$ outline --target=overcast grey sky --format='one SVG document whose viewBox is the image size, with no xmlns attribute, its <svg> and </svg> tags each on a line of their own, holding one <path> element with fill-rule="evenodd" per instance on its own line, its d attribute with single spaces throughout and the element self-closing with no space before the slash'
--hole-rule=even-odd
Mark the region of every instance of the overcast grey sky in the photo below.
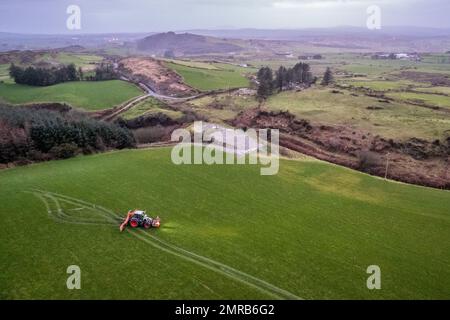
<svg viewBox="0 0 450 320">
<path fill-rule="evenodd" d="M 201 28 L 289 28 L 327 27 L 347 25 L 358 26 L 365 26 L 367 17 L 366 8 L 373 4 L 379 5 L 382 11 L 382 26 L 420 26 L 450 28 L 450 0 L 0 0 L 0 31 L 7 32 L 34 33 L 71 33 L 66 27 L 67 14 L 65 9 L 72 4 L 79 5 L 82 13 L 81 33 L 130 32 L 143 32 L 177 30 L 183 30 Z"/>
</svg>

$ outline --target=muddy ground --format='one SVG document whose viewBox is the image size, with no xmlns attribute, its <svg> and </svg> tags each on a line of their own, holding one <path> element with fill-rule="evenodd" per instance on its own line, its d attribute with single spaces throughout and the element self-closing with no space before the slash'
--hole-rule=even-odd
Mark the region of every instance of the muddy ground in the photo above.
<svg viewBox="0 0 450 320">
<path fill-rule="evenodd" d="M 387 177 L 394 180 L 431 187 L 450 189 L 450 138 L 445 141 L 438 141 L 430 142 L 425 140 L 414 138 L 404 141 L 387 140 L 379 136 L 374 136 L 370 133 L 342 126 L 333 126 L 310 123 L 306 120 L 298 119 L 288 112 L 271 112 L 258 108 L 241 112 L 230 124 L 238 128 L 271 128 L 280 130 L 280 145 L 315 158 L 341 165 L 377 176 L 384 177 L 387 169 Z"/>
<path fill-rule="evenodd" d="M 136 83 L 143 83 L 150 87 L 151 89 L 159 94 L 176 97 L 185 97 L 195 95 L 197 91 L 184 83 L 182 77 L 172 70 L 166 67 L 161 61 L 150 58 L 127 58 L 119 61 L 119 68 L 121 73 Z"/>
</svg>

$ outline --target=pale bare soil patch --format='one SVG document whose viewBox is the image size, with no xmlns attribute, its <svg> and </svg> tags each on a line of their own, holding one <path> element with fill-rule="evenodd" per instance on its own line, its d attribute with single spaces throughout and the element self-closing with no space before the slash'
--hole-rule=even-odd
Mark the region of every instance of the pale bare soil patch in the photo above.
<svg viewBox="0 0 450 320">
<path fill-rule="evenodd" d="M 150 58 L 127 58 L 120 61 L 120 66 L 127 76 L 137 82 L 141 82 L 149 86 L 153 90 L 158 93 L 170 96 L 180 96 L 180 97 L 192 95 L 197 91 L 184 83 L 182 77 L 172 70 L 164 66 L 164 65 L 161 61 Z"/>
</svg>

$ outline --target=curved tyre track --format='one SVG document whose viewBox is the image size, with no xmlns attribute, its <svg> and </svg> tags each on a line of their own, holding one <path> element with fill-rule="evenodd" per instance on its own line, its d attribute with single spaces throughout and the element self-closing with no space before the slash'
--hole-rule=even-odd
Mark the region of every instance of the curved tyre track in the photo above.
<svg viewBox="0 0 450 320">
<path fill-rule="evenodd" d="M 275 286 L 265 281 L 221 263 L 169 243 L 164 241 L 153 235 L 141 229 L 132 231 L 126 229 L 127 232 L 142 241 L 158 249 L 208 269 L 254 288 L 272 298 L 296 300 L 301 298 L 290 292 Z M 56 222 L 72 224 L 99 225 L 111 225 L 118 226 L 117 222 L 121 217 L 109 209 L 75 198 L 55 193 L 35 189 L 30 192 L 44 202 L 50 217 Z M 69 215 L 61 208 L 61 203 L 68 203 L 79 207 L 97 212 L 105 220 L 94 220 L 88 219 L 74 215 Z"/>
</svg>

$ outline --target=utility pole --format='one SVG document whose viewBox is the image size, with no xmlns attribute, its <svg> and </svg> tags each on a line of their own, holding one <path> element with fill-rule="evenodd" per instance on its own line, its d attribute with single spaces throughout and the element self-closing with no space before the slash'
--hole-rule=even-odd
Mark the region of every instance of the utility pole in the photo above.
<svg viewBox="0 0 450 320">
<path fill-rule="evenodd" d="M 450 160 L 450 156 L 448 156 L 446 160 L 446 167 L 444 176 L 445 178 L 445 182 L 447 185 L 447 181 L 449 181 L 450 179 L 449 174 Z"/>
<path fill-rule="evenodd" d="M 388 152 L 386 155 L 386 161 L 385 176 L 385 180 L 387 180 L 388 173 L 389 163 L 389 157 L 390 153 Z"/>
</svg>

